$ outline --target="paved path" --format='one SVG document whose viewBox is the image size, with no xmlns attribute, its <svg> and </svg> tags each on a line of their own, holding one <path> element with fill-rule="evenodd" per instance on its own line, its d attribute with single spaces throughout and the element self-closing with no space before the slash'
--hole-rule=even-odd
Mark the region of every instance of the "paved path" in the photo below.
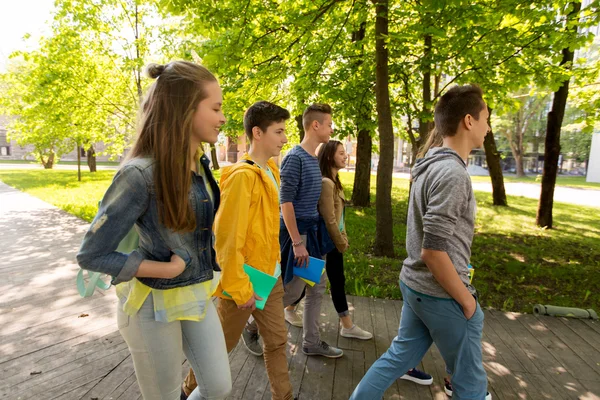
<svg viewBox="0 0 600 400">
<path fill-rule="evenodd" d="M 116 328 L 115 314 L 116 298 L 112 289 L 106 292 L 98 291 L 92 298 L 80 299 L 74 284 L 77 268 L 74 258 L 88 224 L 38 199 L 13 189 L 0 182 L 0 399 L 115 399 L 125 400 L 140 399 L 140 394 L 128 349 Z M 485 311 L 486 321 L 483 340 L 484 360 L 489 379 L 489 389 L 495 399 L 567 399 L 600 400 L 600 323 L 491 311 Z M 324 299 L 320 323 L 323 339 L 344 349 L 345 356 L 338 360 L 305 357 L 300 350 L 302 329 L 289 326 L 287 348 L 290 376 L 296 394 L 302 400 L 346 400 L 369 366 L 386 350 L 397 331 L 402 302 L 349 296 L 355 322 L 376 335 L 371 341 L 350 340 L 339 336 L 337 315 L 329 298 Z M 230 399 L 271 399 L 263 359 L 248 354 L 241 345 L 229 355 L 234 385 Z M 445 365 L 434 345 L 419 367 L 434 375 L 434 385 L 425 387 L 406 381 L 397 381 L 386 393 L 385 399 L 446 399 L 442 386 Z M 183 364 L 182 377 L 188 367 Z"/>
</svg>

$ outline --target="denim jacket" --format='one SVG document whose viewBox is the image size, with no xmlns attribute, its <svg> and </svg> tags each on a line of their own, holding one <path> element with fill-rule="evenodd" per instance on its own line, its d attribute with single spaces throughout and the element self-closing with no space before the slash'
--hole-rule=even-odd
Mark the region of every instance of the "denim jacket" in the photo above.
<svg viewBox="0 0 600 400">
<path fill-rule="evenodd" d="M 201 176 L 194 173 L 189 197 L 196 216 L 196 228 L 193 232 L 177 233 L 163 226 L 159 221 L 156 195 L 154 187 L 153 160 L 146 158 L 136 158 L 126 163 L 116 174 L 102 201 L 97 214 L 84 238 L 76 260 L 82 268 L 111 275 L 115 284 L 131 280 L 137 272 L 142 261 L 149 260 L 164 262 L 170 261 L 172 254 L 177 254 L 185 261 L 186 267 L 182 274 L 172 279 L 146 278 L 137 278 L 144 284 L 155 289 L 168 289 L 185 286 L 213 279 L 213 270 L 220 271 L 216 260 L 214 248 L 213 222 L 219 203 L 220 191 L 208 167 L 209 161 L 207 157 L 202 155 L 200 162 L 214 194 L 215 203 L 212 203 Z M 139 248 L 127 255 L 116 251 L 120 242 L 135 225 L 139 235 Z"/>
</svg>

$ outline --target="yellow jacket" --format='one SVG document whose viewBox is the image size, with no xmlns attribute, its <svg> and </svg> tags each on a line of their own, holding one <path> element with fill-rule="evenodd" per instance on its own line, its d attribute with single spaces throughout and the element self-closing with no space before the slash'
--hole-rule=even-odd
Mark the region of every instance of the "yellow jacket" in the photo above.
<svg viewBox="0 0 600 400">
<path fill-rule="evenodd" d="M 223 291 L 227 292 L 238 305 L 246 303 L 253 294 L 253 288 L 248 276 L 243 269 L 244 263 L 268 274 L 273 275 L 280 258 L 279 232 L 280 228 L 279 213 L 279 193 L 272 180 L 265 171 L 256 165 L 251 165 L 244 162 L 239 162 L 223 169 L 220 182 L 221 196 L 220 205 L 215 222 L 215 248 L 219 265 L 222 270 L 220 281 L 213 295 L 224 298 Z M 280 186 L 280 171 L 275 163 L 269 159 L 268 166 Z M 242 159 L 252 159 L 246 154 Z"/>
</svg>

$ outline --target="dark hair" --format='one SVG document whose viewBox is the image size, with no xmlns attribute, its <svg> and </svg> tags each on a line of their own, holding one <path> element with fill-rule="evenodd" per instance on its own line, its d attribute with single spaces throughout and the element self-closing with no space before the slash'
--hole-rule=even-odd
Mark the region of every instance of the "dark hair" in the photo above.
<svg viewBox="0 0 600 400">
<path fill-rule="evenodd" d="M 475 120 L 479 120 L 480 113 L 485 107 L 482 90 L 479 86 L 470 84 L 460 86 L 458 85 L 453 87 L 442 96 L 435 107 L 434 116 L 435 128 L 441 137 L 455 136 L 460 122 L 467 115 L 471 115 Z"/>
<path fill-rule="evenodd" d="M 285 121 L 290 118 L 290 114 L 288 110 L 267 101 L 260 101 L 255 103 L 246 110 L 243 123 L 245 132 L 250 142 L 252 142 L 253 138 L 252 128 L 259 127 L 262 131 L 266 131 L 269 126 L 274 123 Z"/>
<path fill-rule="evenodd" d="M 151 84 L 140 107 L 141 111 L 138 126 L 138 136 L 134 145 L 127 158 L 150 157 L 154 159 L 154 181 L 158 207 L 159 220 L 166 227 L 177 232 L 193 231 L 196 227 L 196 218 L 190 202 L 189 192 L 191 184 L 190 138 L 193 130 L 193 117 L 199 103 L 207 97 L 205 86 L 218 80 L 208 69 L 198 64 L 184 61 L 174 61 L 167 64 L 148 64 L 147 75 L 156 80 Z"/>
<path fill-rule="evenodd" d="M 302 121 L 304 129 L 308 130 L 313 121 L 318 121 L 319 123 L 323 123 L 323 116 L 326 114 L 332 115 L 332 109 L 330 105 L 326 104 L 320 104 L 316 103 L 312 104 L 306 108 L 303 114 Z"/>
<path fill-rule="evenodd" d="M 332 169 L 335 165 L 334 157 L 337 152 L 338 146 L 344 146 L 340 141 L 336 140 L 331 140 L 324 144 L 319 148 L 318 155 L 319 166 L 321 171 L 322 176 L 331 180 L 335 183 L 336 188 L 340 191 L 342 191 L 343 187 L 339 178 L 339 175 L 333 176 L 332 173 Z"/>
</svg>

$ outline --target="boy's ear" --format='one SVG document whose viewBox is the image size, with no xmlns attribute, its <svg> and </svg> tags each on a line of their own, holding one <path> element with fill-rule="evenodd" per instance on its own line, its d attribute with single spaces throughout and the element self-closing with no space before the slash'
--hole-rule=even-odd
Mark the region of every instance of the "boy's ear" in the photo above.
<svg viewBox="0 0 600 400">
<path fill-rule="evenodd" d="M 470 114 L 466 114 L 464 118 L 463 119 L 464 126 L 466 130 L 470 130 L 471 129 L 472 121 L 472 117 Z"/>
<path fill-rule="evenodd" d="M 254 126 L 252 129 L 253 139 L 259 139 L 260 141 L 260 138 L 263 132 L 262 131 L 258 126 Z"/>
</svg>

